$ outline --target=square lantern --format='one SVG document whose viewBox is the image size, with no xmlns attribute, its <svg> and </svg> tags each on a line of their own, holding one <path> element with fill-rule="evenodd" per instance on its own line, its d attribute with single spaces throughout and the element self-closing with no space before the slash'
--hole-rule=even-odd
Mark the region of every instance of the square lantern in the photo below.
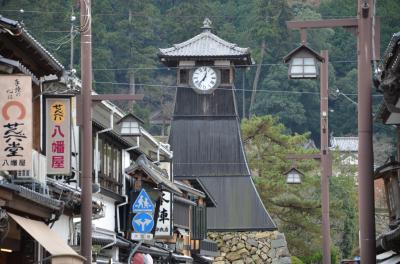
<svg viewBox="0 0 400 264">
<path fill-rule="evenodd" d="M 120 120 L 116 123 L 121 125 L 121 130 L 120 132 L 121 136 L 141 136 L 141 125 L 145 122 L 139 118 L 131 113 L 129 113 L 120 119 Z"/>
<path fill-rule="evenodd" d="M 324 61 L 323 57 L 316 52 L 305 45 L 301 45 L 301 46 L 290 52 L 284 59 L 284 63 L 289 63 L 288 75 L 290 79 L 316 79 L 318 75 L 317 61 L 322 62 Z"/>
<path fill-rule="evenodd" d="M 301 184 L 301 177 L 305 175 L 304 174 L 300 172 L 300 171 L 293 167 L 290 170 L 283 174 L 286 176 L 286 183 L 289 184 Z"/>
</svg>

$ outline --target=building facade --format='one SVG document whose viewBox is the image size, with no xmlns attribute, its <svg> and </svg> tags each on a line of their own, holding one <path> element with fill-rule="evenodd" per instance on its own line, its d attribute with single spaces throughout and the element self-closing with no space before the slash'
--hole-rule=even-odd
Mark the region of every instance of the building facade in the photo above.
<svg viewBox="0 0 400 264">
<path fill-rule="evenodd" d="M 387 207 L 388 218 L 385 224 L 385 229 L 378 234 L 376 243 L 377 259 L 377 263 L 398 263 L 400 260 L 400 200 L 399 174 L 400 140 L 400 131 L 399 127 L 400 121 L 400 66 L 399 62 L 400 54 L 400 33 L 395 33 L 390 41 L 380 64 L 380 71 L 375 77 L 375 84 L 379 92 L 383 93 L 383 99 L 379 109 L 375 115 L 375 121 L 380 122 L 386 125 L 395 126 L 396 130 L 394 137 L 396 142 L 397 150 L 395 155 L 383 158 L 387 160 L 385 164 L 381 164 L 375 171 L 375 181 L 383 181 L 384 185 L 384 189 Z"/>
<path fill-rule="evenodd" d="M 81 197 L 80 180 L 80 168 L 85 159 L 81 154 L 82 140 L 79 134 L 80 109 L 77 97 L 81 87 L 80 80 L 67 70 L 36 40 L 27 32 L 20 22 L 0 17 L 0 82 L 4 88 L 0 103 L 3 121 L 8 121 L 1 129 L 3 141 L 2 146 L 0 180 L 0 263 L 30 263 L 50 260 L 54 263 L 82 263 L 83 259 L 79 254 L 80 248 Z M 92 240 L 93 262 L 98 263 L 127 263 L 131 257 L 159 263 L 192 263 L 196 257 L 203 263 L 211 262 L 215 250 L 211 246 L 206 250 L 200 246 L 207 245 L 205 220 L 206 214 L 205 205 L 211 201 L 205 193 L 186 182 L 174 181 L 172 170 L 173 153 L 168 145 L 159 141 L 138 123 L 138 134 L 125 136 L 123 131 L 127 128 L 122 121 L 129 115 L 109 101 L 93 102 L 93 161 Z M 137 232 L 132 221 L 136 215 L 132 208 L 135 198 L 142 189 L 148 192 L 155 206 L 154 217 L 154 227 L 150 231 L 152 238 L 138 240 L 132 235 Z"/>
</svg>

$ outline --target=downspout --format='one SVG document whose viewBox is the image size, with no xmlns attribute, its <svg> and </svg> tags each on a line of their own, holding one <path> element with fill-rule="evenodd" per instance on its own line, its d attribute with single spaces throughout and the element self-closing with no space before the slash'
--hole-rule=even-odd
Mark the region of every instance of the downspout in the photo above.
<svg viewBox="0 0 400 264">
<path fill-rule="evenodd" d="M 169 144 L 165 144 L 160 142 L 155 143 L 157 144 L 157 160 L 152 163 L 157 164 L 161 163 L 160 162 L 160 152 L 162 146 L 163 148 L 168 150 L 169 152 L 170 150 L 170 146 Z M 172 158 L 172 157 L 173 156 L 169 157 Z"/>
<path fill-rule="evenodd" d="M 128 175 L 125 172 L 125 168 L 124 168 L 122 172 L 123 178 L 122 195 L 124 198 L 124 202 L 118 204 L 116 210 L 117 210 L 116 214 L 117 218 L 117 233 L 122 235 L 124 238 L 125 234 L 121 229 L 120 222 L 120 207 L 125 205 L 128 204 L 128 197 L 126 193 L 126 176 L 128 179 Z M 129 154 L 129 151 L 132 150 L 139 148 L 140 140 L 139 142 L 139 137 L 135 137 L 137 138 L 137 145 L 123 150 Z M 122 157 L 122 163 L 125 167 L 125 153 L 124 154 Z"/>
<path fill-rule="evenodd" d="M 98 160 L 99 160 L 98 141 L 99 134 L 107 132 L 113 130 L 113 118 L 115 110 L 115 108 L 112 108 L 110 119 L 110 127 L 96 132 L 95 149 L 94 170 L 95 168 L 95 184 L 99 184 L 98 178 L 99 164 Z"/>
</svg>

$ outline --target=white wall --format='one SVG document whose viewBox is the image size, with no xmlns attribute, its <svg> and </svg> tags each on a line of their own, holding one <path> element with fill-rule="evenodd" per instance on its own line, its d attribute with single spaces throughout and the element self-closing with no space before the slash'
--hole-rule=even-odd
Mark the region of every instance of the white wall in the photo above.
<svg viewBox="0 0 400 264">
<path fill-rule="evenodd" d="M 99 203 L 102 203 L 104 207 L 103 208 L 105 215 L 104 217 L 92 221 L 93 225 L 100 228 L 109 230 L 110 231 L 114 231 L 115 229 L 115 204 L 114 206 L 115 201 L 114 199 L 107 197 L 99 193 L 95 193 L 97 194 L 93 194 L 93 200 Z"/>
<path fill-rule="evenodd" d="M 61 215 L 59 219 L 55 222 L 52 228 L 52 230 L 56 232 L 64 241 L 69 242 L 71 230 L 70 222 L 70 218 L 69 217 L 65 215 Z"/>
</svg>

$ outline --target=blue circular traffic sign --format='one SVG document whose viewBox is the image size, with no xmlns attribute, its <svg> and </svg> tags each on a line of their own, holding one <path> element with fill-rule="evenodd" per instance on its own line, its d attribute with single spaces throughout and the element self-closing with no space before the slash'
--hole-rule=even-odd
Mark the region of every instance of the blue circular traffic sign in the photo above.
<svg viewBox="0 0 400 264">
<path fill-rule="evenodd" d="M 136 233 L 150 233 L 154 226 L 154 221 L 153 216 L 147 213 L 137 213 L 132 220 L 132 226 L 134 229 Z"/>
</svg>

